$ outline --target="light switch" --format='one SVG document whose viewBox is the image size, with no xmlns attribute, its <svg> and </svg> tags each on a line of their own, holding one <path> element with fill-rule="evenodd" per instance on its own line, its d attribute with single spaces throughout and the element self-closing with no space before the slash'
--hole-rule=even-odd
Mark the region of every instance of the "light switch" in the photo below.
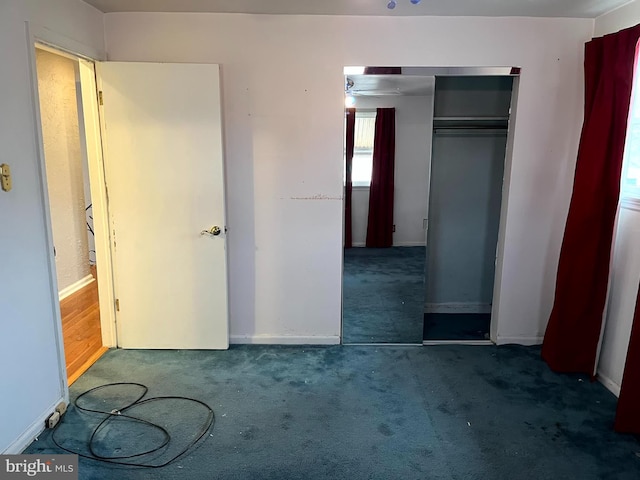
<svg viewBox="0 0 640 480">
<path fill-rule="evenodd" d="M 11 172 L 9 165 L 3 163 L 0 167 L 0 181 L 2 190 L 7 192 L 11 190 L 12 186 Z"/>
</svg>

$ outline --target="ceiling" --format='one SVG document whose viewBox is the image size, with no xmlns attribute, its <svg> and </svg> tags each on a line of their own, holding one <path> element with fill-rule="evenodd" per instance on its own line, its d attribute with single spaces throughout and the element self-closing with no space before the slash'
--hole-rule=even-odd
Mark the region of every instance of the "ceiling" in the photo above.
<svg viewBox="0 0 640 480">
<path fill-rule="evenodd" d="M 629 2 L 629 0 L 423 0 L 419 5 L 412 5 L 409 0 L 397 0 L 398 5 L 393 11 L 386 8 L 387 0 L 83 0 L 106 13 L 117 12 L 201 12 L 224 13 L 347 15 L 392 15 L 399 16 L 422 15 L 449 16 L 523 16 L 546 17 L 573 17 L 594 18 Z"/>
<path fill-rule="evenodd" d="M 434 77 L 430 77 L 399 75 L 347 75 L 355 83 L 348 93 L 358 96 L 390 96 L 388 95 L 421 96 L 433 94 L 434 86 Z"/>
</svg>

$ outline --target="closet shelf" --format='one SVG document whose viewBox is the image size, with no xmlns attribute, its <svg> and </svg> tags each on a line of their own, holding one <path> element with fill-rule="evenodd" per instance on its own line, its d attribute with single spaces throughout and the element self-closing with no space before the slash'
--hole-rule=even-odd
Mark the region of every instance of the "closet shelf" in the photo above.
<svg viewBox="0 0 640 480">
<path fill-rule="evenodd" d="M 435 116 L 433 124 L 434 129 L 502 129 L 506 130 L 508 128 L 509 118 L 508 116 Z"/>
<path fill-rule="evenodd" d="M 509 117 L 507 116 L 435 116 L 434 121 L 466 122 L 470 122 L 499 121 L 508 121 Z"/>
</svg>

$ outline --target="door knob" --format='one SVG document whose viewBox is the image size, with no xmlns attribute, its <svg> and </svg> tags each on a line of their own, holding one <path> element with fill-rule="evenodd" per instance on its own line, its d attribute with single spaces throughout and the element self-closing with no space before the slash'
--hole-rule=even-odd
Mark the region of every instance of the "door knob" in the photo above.
<svg viewBox="0 0 640 480">
<path fill-rule="evenodd" d="M 205 230 L 201 231 L 201 235 L 207 235 L 216 236 L 220 235 L 221 231 L 220 227 L 218 226 L 214 226 L 209 229 L 210 230 Z"/>
</svg>

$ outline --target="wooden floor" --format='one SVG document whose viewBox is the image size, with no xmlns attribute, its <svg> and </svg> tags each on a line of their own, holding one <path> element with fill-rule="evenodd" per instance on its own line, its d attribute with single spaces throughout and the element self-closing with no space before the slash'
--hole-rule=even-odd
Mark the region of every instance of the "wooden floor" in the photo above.
<svg viewBox="0 0 640 480">
<path fill-rule="evenodd" d="M 60 301 L 65 357 L 69 386 L 96 361 L 108 349 L 102 346 L 98 297 L 98 283 L 95 281 Z"/>
</svg>

